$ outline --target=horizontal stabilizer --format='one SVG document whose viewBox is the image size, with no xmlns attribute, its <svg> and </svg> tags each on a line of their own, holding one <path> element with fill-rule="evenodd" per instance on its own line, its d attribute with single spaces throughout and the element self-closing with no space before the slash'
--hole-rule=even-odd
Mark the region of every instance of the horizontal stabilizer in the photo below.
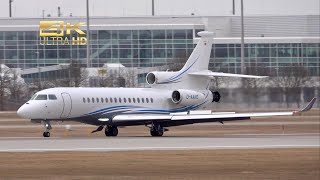
<svg viewBox="0 0 320 180">
<path fill-rule="evenodd" d="M 213 72 L 209 70 L 203 70 L 205 71 L 201 71 L 190 73 L 189 74 L 189 75 L 204 76 L 211 78 L 218 77 L 231 77 L 248 78 L 256 78 L 260 79 L 261 78 L 265 78 L 269 76 L 259 76 L 251 75 L 235 74 L 227 73 L 217 72 Z"/>
</svg>

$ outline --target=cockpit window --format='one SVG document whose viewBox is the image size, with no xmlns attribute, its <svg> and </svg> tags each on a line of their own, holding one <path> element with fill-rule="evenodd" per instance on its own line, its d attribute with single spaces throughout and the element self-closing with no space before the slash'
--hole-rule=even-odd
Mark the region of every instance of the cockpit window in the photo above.
<svg viewBox="0 0 320 180">
<path fill-rule="evenodd" d="M 34 94 L 31 98 L 30 100 L 34 100 L 36 98 L 37 94 Z"/>
<path fill-rule="evenodd" d="M 47 100 L 47 95 L 40 95 L 42 94 L 38 95 L 35 99 L 36 100 Z"/>
<path fill-rule="evenodd" d="M 48 95 L 49 99 L 50 100 L 57 100 L 57 98 L 54 94 L 50 94 Z"/>
</svg>

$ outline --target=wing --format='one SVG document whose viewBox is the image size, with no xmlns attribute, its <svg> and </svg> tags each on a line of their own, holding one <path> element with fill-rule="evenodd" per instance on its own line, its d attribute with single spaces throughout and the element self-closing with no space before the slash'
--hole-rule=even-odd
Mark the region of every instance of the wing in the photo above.
<svg viewBox="0 0 320 180">
<path fill-rule="evenodd" d="M 196 72 L 190 73 L 189 74 L 189 75 L 202 76 L 206 76 L 210 78 L 219 77 L 231 77 L 248 78 L 265 78 L 269 76 L 257 76 L 251 75 L 235 74 L 227 73 L 217 72 L 213 72 L 209 70 L 205 70 L 203 71 Z"/>
<path fill-rule="evenodd" d="M 242 113 L 228 112 L 212 113 L 207 111 L 205 112 L 200 112 L 194 111 L 182 113 L 170 114 L 166 115 L 144 114 L 139 114 L 119 115 L 115 116 L 112 121 L 114 123 L 125 126 L 144 124 L 148 124 L 154 122 L 160 123 L 165 127 L 183 125 L 188 124 L 208 122 L 219 122 L 223 123 L 225 121 L 244 120 L 249 119 L 252 117 L 260 117 L 283 116 L 290 116 L 298 114 L 308 111 L 311 109 L 317 98 L 313 98 L 306 107 L 299 111 L 277 112 L 271 112 L 249 113 Z"/>
</svg>

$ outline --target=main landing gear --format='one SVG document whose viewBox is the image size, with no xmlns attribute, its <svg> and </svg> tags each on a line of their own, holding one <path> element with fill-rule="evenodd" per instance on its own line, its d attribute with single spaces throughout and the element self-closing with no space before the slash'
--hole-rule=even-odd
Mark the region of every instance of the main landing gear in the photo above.
<svg viewBox="0 0 320 180">
<path fill-rule="evenodd" d="M 105 127 L 105 135 L 108 136 L 117 136 L 118 134 L 118 130 L 117 126 L 109 126 L 111 125 Z M 92 133 L 99 132 L 97 131 L 102 131 L 104 127 L 104 125 L 99 126 L 96 130 L 95 130 L 90 133 Z"/>
<path fill-rule="evenodd" d="M 150 132 L 151 136 L 163 136 L 165 129 L 159 124 L 152 124 L 152 126 L 150 128 Z"/>
<path fill-rule="evenodd" d="M 43 120 L 45 131 L 43 133 L 43 137 L 50 137 L 50 132 L 49 132 L 52 128 L 49 120 Z"/>
<path fill-rule="evenodd" d="M 117 136 L 118 134 L 118 130 L 117 126 L 107 126 L 105 129 L 105 135 L 108 136 Z"/>
</svg>

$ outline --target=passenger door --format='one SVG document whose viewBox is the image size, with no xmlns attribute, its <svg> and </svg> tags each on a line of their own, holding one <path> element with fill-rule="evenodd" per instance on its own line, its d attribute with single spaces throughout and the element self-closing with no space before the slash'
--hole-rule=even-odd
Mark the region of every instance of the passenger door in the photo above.
<svg viewBox="0 0 320 180">
<path fill-rule="evenodd" d="M 72 108 L 72 100 L 70 94 L 63 92 L 65 93 L 61 93 L 62 98 L 63 102 L 63 109 L 60 117 L 63 118 L 68 118 L 71 112 Z"/>
</svg>

